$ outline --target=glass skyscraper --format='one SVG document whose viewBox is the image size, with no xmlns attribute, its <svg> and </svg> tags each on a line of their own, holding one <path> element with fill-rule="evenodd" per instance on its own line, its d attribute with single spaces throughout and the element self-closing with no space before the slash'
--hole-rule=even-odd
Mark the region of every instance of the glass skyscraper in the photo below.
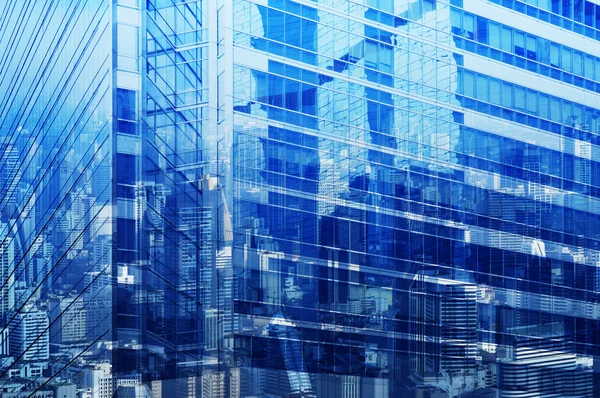
<svg viewBox="0 0 600 398">
<path fill-rule="evenodd" d="M 0 3 L 0 396 L 64 398 L 144 397 L 341 398 L 378 397 L 595 397 L 600 389 L 600 4 L 597 0 L 343 0 L 52 0 Z"/>
</svg>

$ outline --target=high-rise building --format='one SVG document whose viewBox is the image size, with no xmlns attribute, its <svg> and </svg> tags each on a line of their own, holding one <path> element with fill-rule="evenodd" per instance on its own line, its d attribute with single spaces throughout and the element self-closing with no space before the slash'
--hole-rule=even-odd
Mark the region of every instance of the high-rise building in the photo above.
<svg viewBox="0 0 600 398">
<path fill-rule="evenodd" d="M 569 342 L 565 338 L 562 324 L 548 324 L 522 328 L 518 330 L 513 330 L 514 336 L 511 346 L 499 360 L 499 386 L 501 390 L 500 397 L 524 397 L 533 395 L 571 397 L 587 396 L 593 389 L 592 357 L 576 356 L 572 351 Z"/>
<path fill-rule="evenodd" d="M 87 327 L 87 317 L 88 311 L 83 300 L 79 298 L 71 296 L 50 297 L 50 306 L 49 311 L 50 321 L 52 325 L 50 329 L 50 342 L 54 344 L 68 344 L 72 343 L 79 344 L 86 341 L 88 332 Z M 94 307 L 93 310 L 98 310 Z"/>
<path fill-rule="evenodd" d="M 0 2 L 0 297 L 2 349 L 0 380 L 23 373 L 22 362 L 35 363 L 48 379 L 27 381 L 38 393 L 54 382 L 71 379 L 90 394 L 257 397 L 318 397 L 591 396 L 600 389 L 600 148 L 600 15 L 598 0 L 449 0 L 151 0 L 73 1 Z"/>
<path fill-rule="evenodd" d="M 270 320 L 279 313 L 295 329 L 307 378 L 324 394 L 340 394 L 352 379 L 363 396 L 476 396 L 548 393 L 563 394 L 572 387 L 564 378 L 555 378 L 557 385 L 540 390 L 535 379 L 509 378 L 507 369 L 517 368 L 522 376 L 550 366 L 562 349 L 555 349 L 546 365 L 505 355 L 523 339 L 548 339 L 539 331 L 558 322 L 564 330 L 555 339 L 569 345 L 557 375 L 583 369 L 597 329 L 597 215 L 597 179 L 592 171 L 598 159 L 598 56 L 597 47 L 599 6 L 592 2 L 408 1 L 236 1 L 226 4 L 222 14 L 233 13 L 231 36 L 223 34 L 224 74 L 232 62 L 234 267 L 242 275 L 234 307 L 239 318 L 236 359 L 245 365 L 286 373 L 287 365 L 263 347 L 271 347 Z M 593 396 L 591 384 L 581 381 L 577 396 Z"/>
<path fill-rule="evenodd" d="M 113 396 L 114 392 L 113 378 L 111 372 L 111 367 L 110 363 L 106 362 L 90 365 L 83 369 L 83 378 L 80 387 L 87 389 L 90 398 L 108 398 Z"/>
<path fill-rule="evenodd" d="M 0 291 L 1 296 L 0 303 L 1 319 L 5 320 L 9 312 L 14 309 L 15 301 L 14 270 L 15 264 L 14 241 L 10 236 L 8 228 L 8 225 L 0 223 L 0 272 L 2 284 Z"/>
<path fill-rule="evenodd" d="M 4 143 L 0 148 L 0 152 L 2 152 L 3 161 L 0 168 L 0 183 L 3 189 L 2 202 L 5 203 L 5 208 L 9 211 L 14 210 L 8 206 L 16 204 L 17 198 L 17 188 L 20 180 L 19 165 L 20 161 L 18 148 L 14 144 Z"/>
<path fill-rule="evenodd" d="M 29 362 L 44 364 L 49 358 L 50 351 L 49 346 L 50 342 L 49 337 L 49 321 L 47 312 L 32 305 L 25 305 L 18 313 L 11 314 L 8 326 L 9 352 L 17 361 L 26 364 Z"/>
</svg>

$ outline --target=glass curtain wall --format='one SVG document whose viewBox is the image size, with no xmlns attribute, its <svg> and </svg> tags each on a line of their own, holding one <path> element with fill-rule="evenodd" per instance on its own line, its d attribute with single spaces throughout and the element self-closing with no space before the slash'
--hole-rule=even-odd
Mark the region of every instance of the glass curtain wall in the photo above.
<svg viewBox="0 0 600 398">
<path fill-rule="evenodd" d="M 593 396 L 598 297 L 595 157 L 597 130 L 597 94 L 580 88 L 593 87 L 595 54 L 586 55 L 583 41 L 563 39 L 553 26 L 543 25 L 525 34 L 528 20 L 502 14 L 502 8 L 487 2 L 393 1 L 349 1 L 233 0 L 234 245 L 233 267 L 241 274 L 234 307 L 239 320 L 235 355 L 246 380 L 264 379 L 264 385 L 248 382 L 248 395 L 341 397 L 376 396 L 525 396 L 534 395 Z M 567 61 L 555 62 L 555 50 Z"/>
</svg>

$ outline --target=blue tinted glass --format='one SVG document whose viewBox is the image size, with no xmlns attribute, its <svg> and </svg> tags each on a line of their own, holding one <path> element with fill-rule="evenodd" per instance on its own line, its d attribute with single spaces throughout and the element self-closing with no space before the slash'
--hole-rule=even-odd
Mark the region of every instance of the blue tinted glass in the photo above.
<svg viewBox="0 0 600 398">
<path fill-rule="evenodd" d="M 599 5 L 586 0 L 496 0 L 485 2 L 280 0 L 184 1 L 120 1 L 112 2 L 3 2 L 0 8 L 0 395 L 60 397 L 90 396 L 257 397 L 593 397 L 598 384 L 600 301 L 600 105 Z"/>
</svg>

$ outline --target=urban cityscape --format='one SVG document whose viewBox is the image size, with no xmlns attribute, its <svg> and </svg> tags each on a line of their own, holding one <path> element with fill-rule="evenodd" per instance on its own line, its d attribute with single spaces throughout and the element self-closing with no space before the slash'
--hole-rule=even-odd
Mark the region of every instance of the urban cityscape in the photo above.
<svg viewBox="0 0 600 398">
<path fill-rule="evenodd" d="M 468 398 L 600 397 L 600 0 L 0 0 L 0 398 L 216 397 L 221 398 L 357 398 L 365 397 Z"/>
</svg>

